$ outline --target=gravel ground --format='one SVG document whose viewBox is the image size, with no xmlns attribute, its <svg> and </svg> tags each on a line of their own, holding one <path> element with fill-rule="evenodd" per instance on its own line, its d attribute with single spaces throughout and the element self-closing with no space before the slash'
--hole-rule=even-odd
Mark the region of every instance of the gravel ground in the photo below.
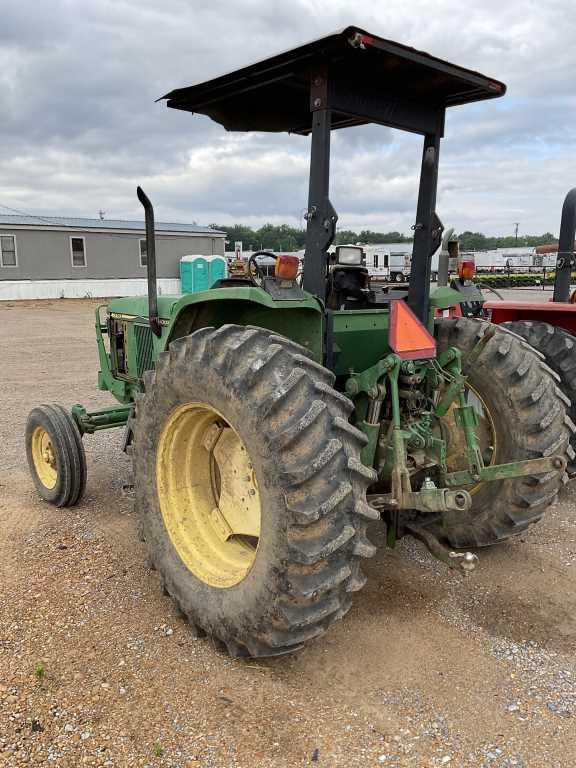
<svg viewBox="0 0 576 768">
<path fill-rule="evenodd" d="M 88 492 L 80 508 L 56 511 L 36 497 L 26 470 L 22 438 L 26 414 L 35 403 L 56 401 L 68 406 L 80 401 L 93 408 L 111 401 L 95 389 L 97 358 L 93 335 L 93 301 L 0 303 L 2 377 L 0 420 L 0 689 L 0 765 L 203 768 L 330 766 L 533 768 L 570 768 L 576 764 L 576 544 L 575 489 L 569 485 L 542 524 L 518 540 L 480 554 L 480 569 L 466 578 L 435 562 L 419 544 L 407 538 L 392 553 L 381 550 L 365 567 L 370 579 L 348 615 L 328 635 L 292 657 L 262 662 L 230 660 L 208 640 L 195 638 L 159 586 L 157 575 L 146 567 L 146 552 L 138 540 L 131 500 L 121 494 L 129 464 L 119 450 L 120 435 L 111 430 L 86 439 L 89 468 Z M 373 529 L 372 540 L 383 545 L 382 529 Z"/>
</svg>

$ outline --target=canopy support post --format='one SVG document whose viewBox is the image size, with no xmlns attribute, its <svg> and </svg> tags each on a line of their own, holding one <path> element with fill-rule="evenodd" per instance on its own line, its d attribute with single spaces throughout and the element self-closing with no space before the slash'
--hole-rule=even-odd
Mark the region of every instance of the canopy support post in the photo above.
<svg viewBox="0 0 576 768">
<path fill-rule="evenodd" d="M 416 220 L 414 227 L 414 236 L 410 280 L 408 295 L 408 304 L 416 316 L 423 322 L 427 322 L 430 287 L 431 265 L 431 259 L 441 233 L 437 231 L 441 225 L 435 213 L 437 188 L 440 140 L 443 131 L 439 130 L 434 133 L 425 135 L 424 140 Z"/>
<path fill-rule="evenodd" d="M 307 225 L 306 247 L 304 259 L 303 278 L 303 289 L 324 301 L 326 294 L 326 274 L 328 259 L 327 251 L 334 238 L 337 219 L 337 215 L 329 199 L 329 180 L 331 111 L 326 105 L 326 101 L 320 96 L 315 95 L 315 88 L 321 79 L 325 85 L 325 77 L 313 76 L 311 89 L 312 129 L 308 207 L 306 215 Z"/>
</svg>

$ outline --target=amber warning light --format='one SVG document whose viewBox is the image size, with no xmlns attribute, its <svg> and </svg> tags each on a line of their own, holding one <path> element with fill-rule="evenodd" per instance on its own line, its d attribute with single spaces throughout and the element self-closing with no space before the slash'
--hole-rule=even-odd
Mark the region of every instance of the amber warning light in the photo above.
<svg viewBox="0 0 576 768">
<path fill-rule="evenodd" d="M 474 256 L 468 254 L 459 256 L 457 265 L 458 275 L 461 280 L 473 280 L 476 272 Z"/>
<path fill-rule="evenodd" d="M 299 259 L 297 256 L 287 255 L 280 255 L 276 257 L 275 272 L 275 276 L 277 279 L 291 281 L 295 280 L 297 276 L 299 267 Z"/>
<path fill-rule="evenodd" d="M 393 300 L 391 304 L 391 309 L 389 335 L 389 343 L 392 350 L 402 359 L 409 360 L 431 358 L 436 357 L 436 345 L 433 337 L 403 300 Z"/>
</svg>

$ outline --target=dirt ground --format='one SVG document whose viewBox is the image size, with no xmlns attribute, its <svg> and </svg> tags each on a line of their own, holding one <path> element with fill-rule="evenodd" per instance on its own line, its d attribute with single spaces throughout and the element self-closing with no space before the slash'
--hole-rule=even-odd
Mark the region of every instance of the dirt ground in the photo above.
<svg viewBox="0 0 576 768">
<path fill-rule="evenodd" d="M 78 401 L 92 407 L 112 402 L 95 388 L 97 360 L 93 329 L 93 301 L 0 303 L 0 757 L 0 765 L 204 768 L 323 766 L 572 768 L 576 763 L 576 490 L 569 485 L 544 522 L 521 539 L 480 554 L 480 567 L 465 578 L 433 560 L 417 543 L 405 539 L 394 552 L 380 551 L 367 565 L 368 585 L 358 594 L 351 612 L 327 635 L 294 656 L 262 662 L 230 660 L 205 639 L 195 639 L 159 586 L 158 575 L 147 568 L 145 546 L 138 541 L 131 499 L 121 493 L 129 464 L 119 450 L 120 432 L 108 431 L 85 439 L 89 466 L 87 497 L 78 508 L 57 511 L 38 499 L 27 473 L 23 443 L 24 420 L 32 405 L 56 400 L 68 406 Z M 375 527 L 371 540 L 383 544 L 382 531 Z"/>
</svg>

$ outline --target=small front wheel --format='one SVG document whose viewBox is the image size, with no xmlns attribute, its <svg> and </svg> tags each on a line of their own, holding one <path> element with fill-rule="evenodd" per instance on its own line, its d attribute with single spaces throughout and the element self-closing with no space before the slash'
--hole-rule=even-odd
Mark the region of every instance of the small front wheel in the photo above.
<svg viewBox="0 0 576 768">
<path fill-rule="evenodd" d="M 79 430 L 72 416 L 61 405 L 52 404 L 38 406 L 31 411 L 27 421 L 25 435 L 27 459 L 34 484 L 41 497 L 55 506 L 64 507 L 77 504 L 83 495 L 86 483 L 86 457 Z"/>
</svg>

